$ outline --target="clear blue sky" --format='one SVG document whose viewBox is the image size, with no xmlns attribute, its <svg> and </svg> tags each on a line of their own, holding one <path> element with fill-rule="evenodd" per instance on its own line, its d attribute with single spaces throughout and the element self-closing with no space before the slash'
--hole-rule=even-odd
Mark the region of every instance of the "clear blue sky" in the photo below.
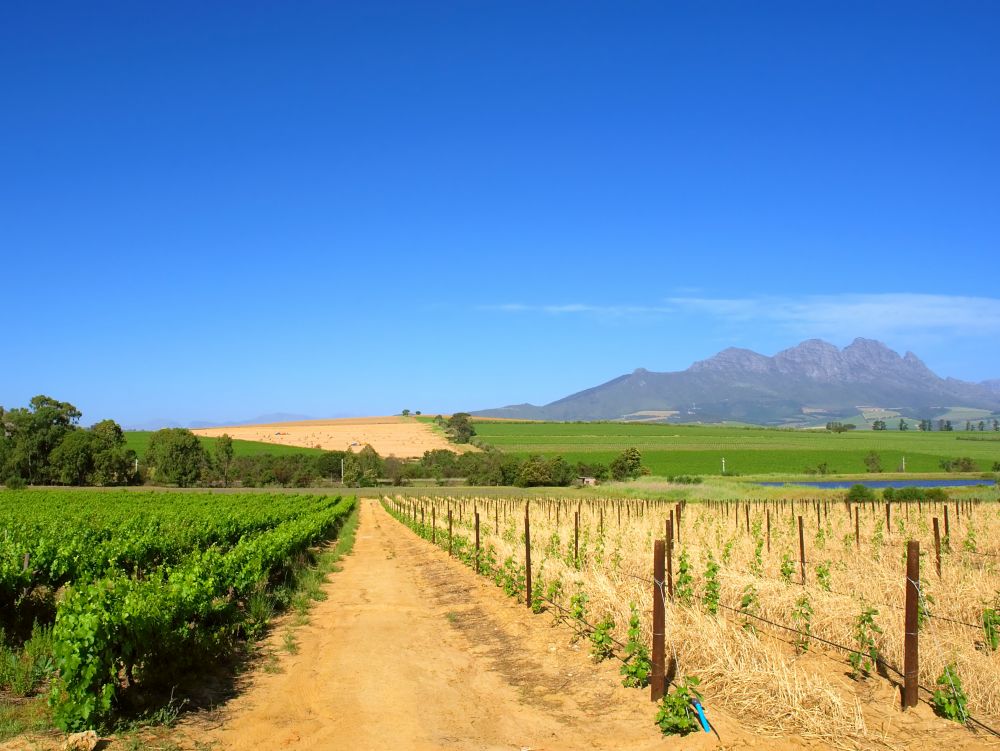
<svg viewBox="0 0 1000 751">
<path fill-rule="evenodd" d="M 39 392 L 76 403 L 87 422 L 110 416 L 128 425 L 155 418 L 225 420 L 280 410 L 317 416 L 484 408 L 525 401 L 543 403 L 635 369 L 675 370 L 733 344 L 771 353 L 814 335 L 844 345 L 856 336 L 878 337 L 900 351 L 912 349 L 940 374 L 975 380 L 1000 377 L 997 262 L 1000 252 L 1000 4 L 993 2 L 529 2 L 7 3 L 0 26 L 0 241 L 5 319 L 0 404 L 18 406 Z"/>
</svg>

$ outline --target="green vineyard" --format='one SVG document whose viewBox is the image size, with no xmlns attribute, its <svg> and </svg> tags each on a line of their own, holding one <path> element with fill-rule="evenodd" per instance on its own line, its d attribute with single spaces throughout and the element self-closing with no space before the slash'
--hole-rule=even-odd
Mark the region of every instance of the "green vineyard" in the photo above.
<svg viewBox="0 0 1000 751">
<path fill-rule="evenodd" d="M 22 491 L 0 493 L 0 625 L 13 634 L 51 625 L 53 667 L 49 699 L 57 725 L 65 729 L 88 727 L 108 717 L 132 686 L 153 684 L 225 654 L 232 645 L 258 627 L 247 601 L 285 583 L 311 547 L 334 536 L 355 506 L 355 498 L 301 495 Z"/>
</svg>

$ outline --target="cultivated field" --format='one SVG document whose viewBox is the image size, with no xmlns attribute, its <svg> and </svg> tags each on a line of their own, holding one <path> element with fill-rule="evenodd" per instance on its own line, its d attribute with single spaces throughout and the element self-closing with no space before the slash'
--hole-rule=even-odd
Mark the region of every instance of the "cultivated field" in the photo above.
<svg viewBox="0 0 1000 751">
<path fill-rule="evenodd" d="M 934 504 L 893 505 L 887 524 L 884 505 L 800 502 L 744 503 L 687 503 L 682 509 L 670 562 L 673 597 L 666 593 L 665 649 L 678 677 L 700 677 L 709 719 L 717 707 L 763 735 L 817 739 L 834 747 L 885 748 L 995 747 L 998 739 L 982 726 L 1000 728 L 1000 602 L 1000 505 L 964 503 Z M 532 579 L 535 609 L 577 624 L 583 635 L 608 618 L 611 650 L 622 659 L 629 636 L 630 604 L 635 604 L 642 644 L 650 644 L 654 592 L 652 555 L 654 538 L 663 538 L 673 504 L 634 500 L 530 499 Z M 510 596 L 526 600 L 524 517 L 526 499 L 422 497 L 388 497 L 384 505 L 398 518 L 491 579 Z M 913 538 L 921 544 L 919 659 L 920 707 L 901 713 L 899 688 L 903 666 L 905 566 L 906 542 Z M 928 706 L 935 688 L 956 696 L 958 687 L 968 697 L 962 711 L 974 717 L 966 726 L 935 717 Z M 941 576 L 937 572 L 932 519 L 937 518 L 942 537 Z M 948 664 L 954 666 L 956 687 L 937 683 Z M 805 585 L 800 562 L 798 517 L 803 518 Z M 480 549 L 476 552 L 475 514 L 478 510 Z"/>
<path fill-rule="evenodd" d="M 288 446 L 335 450 L 359 450 L 369 443 L 382 457 L 416 458 L 431 450 L 444 449 L 460 452 L 463 448 L 449 443 L 443 434 L 437 431 L 429 424 L 412 417 L 389 416 L 385 417 L 353 418 L 277 423 L 262 425 L 219 427 L 192 430 L 198 436 L 216 437 L 226 434 L 235 439 L 279 446 Z"/>
<path fill-rule="evenodd" d="M 235 457 L 258 456 L 266 453 L 275 455 L 298 454 L 320 454 L 321 450 L 313 448 L 246 440 L 233 440 L 233 452 Z M 141 460 L 146 454 L 153 431 L 126 431 L 124 435 L 126 440 L 126 448 L 133 450 Z M 210 454 L 214 452 L 217 438 L 201 435 L 199 439 L 204 449 Z"/>
<path fill-rule="evenodd" d="M 0 700 L 0 738 L 18 724 L 18 707 L 42 692 L 49 697 L 53 715 L 40 720 L 72 731 L 108 723 L 117 710 L 140 707 L 161 689 L 176 685 L 178 676 L 205 669 L 226 656 L 235 644 L 262 632 L 273 609 L 292 595 L 288 588 L 309 561 L 309 548 L 334 536 L 355 505 L 355 500 L 329 496 L 251 494 L 157 493 L 29 490 L 0 492 Z M 31 707 L 44 707 L 44 700 L 36 699 Z"/>
<path fill-rule="evenodd" d="M 907 472 L 939 473 L 941 460 L 970 456 L 984 473 L 990 471 L 995 462 L 1000 462 L 1000 433 L 989 430 L 965 432 L 876 431 L 860 430 L 834 434 L 826 431 L 787 430 L 742 427 L 663 425 L 624 423 L 558 423 L 494 421 L 474 421 L 478 438 L 504 451 L 524 455 L 562 455 L 568 462 L 601 462 L 607 464 L 626 447 L 635 446 L 642 452 L 643 462 L 655 475 L 722 474 L 721 459 L 726 458 L 726 471 L 743 475 L 782 473 L 800 474 L 826 463 L 828 473 L 865 473 L 864 457 L 872 450 L 880 455 L 884 471 L 896 472 L 904 457 Z"/>
</svg>

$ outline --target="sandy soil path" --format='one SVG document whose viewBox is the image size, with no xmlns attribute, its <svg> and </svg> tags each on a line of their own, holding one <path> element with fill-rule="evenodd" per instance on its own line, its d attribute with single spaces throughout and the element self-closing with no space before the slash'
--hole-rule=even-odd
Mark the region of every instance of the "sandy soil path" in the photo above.
<svg viewBox="0 0 1000 751">
<path fill-rule="evenodd" d="M 309 624 L 297 630 L 299 653 L 281 657 L 280 672 L 256 674 L 250 687 L 226 707 L 221 726 L 203 733 L 197 725 L 180 729 L 190 743 L 210 741 L 225 749 L 510 749 L 663 748 L 664 742 L 652 724 L 652 705 L 615 686 L 603 666 L 591 666 L 584 654 L 566 645 L 568 632 L 505 602 L 496 589 L 398 524 L 374 501 L 363 501 L 360 526 L 354 551 L 328 585 L 329 598 L 315 605 Z M 692 747 L 717 745 L 707 737 Z"/>
</svg>

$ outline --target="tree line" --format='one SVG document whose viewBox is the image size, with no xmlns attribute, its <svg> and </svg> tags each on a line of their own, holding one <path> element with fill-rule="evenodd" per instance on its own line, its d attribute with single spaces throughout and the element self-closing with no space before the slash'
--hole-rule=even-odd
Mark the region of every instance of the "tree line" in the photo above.
<svg viewBox="0 0 1000 751">
<path fill-rule="evenodd" d="M 74 405 L 39 394 L 30 400 L 29 406 L 7 409 L 0 406 L 0 478 L 9 487 L 20 487 L 27 484 L 98 485 L 123 485 L 135 483 L 139 476 L 135 452 L 125 447 L 125 438 L 121 427 L 112 420 L 103 420 L 86 429 L 79 427 L 80 412 Z"/>
<path fill-rule="evenodd" d="M 372 487 L 382 484 L 402 486 L 416 480 L 444 481 L 459 479 L 476 486 L 569 486 L 582 476 L 604 481 L 611 479 L 624 481 L 649 472 L 641 465 L 641 453 L 635 448 L 627 448 L 608 465 L 582 462 L 570 463 L 560 456 L 548 457 L 537 455 L 521 457 L 489 448 L 479 452 L 458 453 L 445 449 L 427 451 L 419 460 L 405 460 L 394 456 L 382 457 L 368 444 L 359 451 L 326 451 L 319 455 L 298 454 L 233 457 L 231 440 L 227 435 L 217 439 L 213 450 L 207 451 L 190 431 L 174 428 L 159 431 L 152 436 L 147 454 L 141 466 L 148 481 L 186 486 L 207 485 L 258 487 L 273 485 L 307 487 L 327 483 L 340 483 L 352 487 Z"/>
<path fill-rule="evenodd" d="M 81 412 L 74 405 L 42 395 L 34 397 L 27 408 L 0 409 L 0 478 L 9 488 L 27 485 L 117 485 L 146 484 L 215 487 L 315 487 L 329 483 L 360 487 L 382 484 L 404 485 L 414 480 L 464 479 L 469 485 L 546 486 L 569 486 L 582 476 L 600 481 L 633 479 L 649 471 L 642 466 L 639 449 L 628 448 L 608 464 L 566 461 L 562 456 L 514 456 L 486 446 L 483 451 L 459 453 L 447 450 L 427 451 L 418 461 L 381 456 L 369 445 L 358 451 L 334 451 L 236 456 L 232 439 L 227 434 L 216 439 L 210 448 L 188 429 L 166 428 L 152 433 L 145 456 L 139 458 L 126 444 L 124 431 L 114 420 L 104 420 L 86 429 L 79 426 Z M 458 413 L 442 423 L 451 440 L 468 443 L 475 433 L 466 413 Z"/>
</svg>

